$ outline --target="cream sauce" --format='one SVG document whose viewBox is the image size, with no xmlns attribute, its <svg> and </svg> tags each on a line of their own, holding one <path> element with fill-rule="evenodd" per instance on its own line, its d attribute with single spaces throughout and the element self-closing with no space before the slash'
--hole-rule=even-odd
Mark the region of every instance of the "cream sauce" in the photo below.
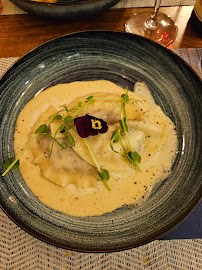
<svg viewBox="0 0 202 270">
<path fill-rule="evenodd" d="M 134 205 L 140 203 L 148 197 L 155 183 L 164 179 L 171 173 L 170 168 L 175 158 L 177 149 L 177 136 L 175 130 L 175 126 L 169 118 L 165 116 L 160 107 L 156 105 L 149 91 L 144 83 L 136 83 L 134 93 L 129 94 L 140 101 L 136 104 L 143 113 L 143 124 L 148 122 L 153 125 L 155 130 L 149 136 L 147 126 L 139 127 L 139 121 L 136 129 L 140 128 L 144 133 L 144 150 L 142 153 L 141 172 L 128 166 L 127 170 L 119 172 L 118 170 L 110 171 L 111 178 L 108 182 L 111 188 L 110 192 L 101 181 L 97 181 L 93 175 L 85 175 L 85 181 L 96 182 L 93 187 L 84 187 L 72 183 L 62 186 L 51 181 L 43 175 L 40 168 L 34 160 L 32 151 L 29 149 L 25 152 L 20 161 L 20 171 L 26 183 L 33 193 L 44 203 L 50 207 L 57 210 L 73 216 L 88 216 L 101 215 L 105 213 L 110 212 L 124 205 Z M 68 84 L 60 84 L 43 91 L 30 101 L 26 105 L 18 117 L 14 139 L 14 146 L 16 155 L 24 148 L 31 138 L 31 131 L 35 123 L 39 126 L 39 119 L 44 121 L 43 115 L 52 105 L 59 111 L 61 104 L 69 104 L 79 97 L 89 95 L 95 92 L 100 93 L 111 93 L 119 95 L 123 94 L 123 90 L 112 82 L 106 81 L 93 81 L 91 82 L 75 82 Z M 150 148 L 150 140 L 158 140 Z M 160 137 L 154 133 L 160 129 L 161 130 Z M 91 142 L 97 136 L 86 138 Z M 150 152 L 155 153 L 151 159 Z M 84 176 L 81 173 L 80 177 L 81 181 Z M 99 136 L 104 138 L 104 134 L 99 134 Z M 72 177 L 68 173 L 66 177 Z M 82 161 L 91 166 L 86 161 Z"/>
</svg>

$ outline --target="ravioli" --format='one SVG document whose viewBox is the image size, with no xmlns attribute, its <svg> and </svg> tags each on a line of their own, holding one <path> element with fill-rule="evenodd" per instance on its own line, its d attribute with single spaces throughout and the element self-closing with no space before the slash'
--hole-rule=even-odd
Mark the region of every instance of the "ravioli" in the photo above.
<svg viewBox="0 0 202 270">
<path fill-rule="evenodd" d="M 79 157 L 71 147 L 67 147 L 65 150 L 61 150 L 60 146 L 55 143 L 53 149 L 51 157 L 49 159 L 49 154 L 51 150 L 53 139 L 47 136 L 43 135 L 38 137 L 36 141 L 32 144 L 30 148 L 33 156 L 33 162 L 38 165 L 40 169 L 42 174 L 48 179 L 54 183 L 60 186 L 65 186 L 73 184 L 78 188 L 89 188 L 95 186 L 95 179 L 96 178 L 92 177 L 86 181 L 85 175 L 96 175 L 97 173 L 96 168 L 86 163 L 83 159 Z M 41 114 L 35 125 L 33 127 L 33 133 L 38 127 L 45 122 L 43 121 L 48 119 L 50 115 L 54 114 L 57 110 L 51 105 L 45 112 Z M 66 140 L 65 134 L 62 138 L 59 138 L 59 142 L 62 143 Z"/>
<path fill-rule="evenodd" d="M 85 96 L 81 96 L 76 99 L 71 103 L 70 103 L 68 107 L 70 108 L 75 107 L 78 103 L 79 101 L 84 100 L 90 96 L 96 97 L 96 101 L 91 103 L 90 106 L 87 106 L 81 111 L 80 116 L 82 116 L 86 114 L 89 114 L 102 119 L 108 123 L 109 124 L 117 123 L 121 118 L 121 108 L 120 95 L 116 95 L 111 93 L 101 93 L 93 92 Z M 127 116 L 128 119 L 138 120 L 142 120 L 142 114 L 143 116 L 142 107 L 137 105 L 139 104 L 135 101 L 135 99 L 138 99 L 138 96 L 134 95 L 134 101 L 129 102 L 131 103 L 126 104 Z"/>
<path fill-rule="evenodd" d="M 60 110 L 63 104 L 70 110 L 76 107 L 80 101 L 84 101 L 92 95 L 96 99 L 85 106 L 79 113 L 79 117 L 87 114 L 107 122 L 108 128 L 107 132 L 94 136 L 90 136 L 85 139 L 101 168 L 109 171 L 110 175 L 109 183 L 111 190 L 110 192 L 99 178 L 95 162 L 90 154 L 85 142 L 78 134 L 72 122 L 68 131 L 75 140 L 75 146 L 68 145 L 64 150 L 55 142 L 53 146 L 53 137 L 62 145 L 67 142 L 67 132 L 62 133 L 56 132 L 62 123 L 61 119 L 49 123 L 47 132 L 50 136 L 40 135 L 23 158 L 20 166 L 20 170 L 26 182 L 33 192 L 42 202 L 59 211 L 76 216 L 85 216 L 100 215 L 114 210 L 126 204 L 136 204 L 147 198 L 155 183 L 166 178 L 171 173 L 171 167 L 176 155 L 178 142 L 174 124 L 155 103 L 146 85 L 142 82 L 138 82 L 134 87 L 134 92 L 129 93 L 131 101 L 126 104 L 128 134 L 133 150 L 141 155 L 140 172 L 129 161 L 125 154 L 122 143 L 125 147 L 125 152 L 130 150 L 126 136 L 122 133 L 122 142 L 116 142 L 113 146 L 115 151 L 111 150 L 110 143 L 114 130 L 120 129 L 121 109 L 121 96 L 125 91 L 110 81 L 89 81 L 87 82 L 76 82 L 54 86 L 35 97 L 23 110 L 18 119 L 15 135 L 15 147 L 16 153 L 26 145 L 26 141 L 32 137 L 35 130 L 41 125 L 47 122 L 50 117 Z M 27 139 L 23 142 L 18 134 L 19 130 L 25 134 Z M 32 171 L 31 176 L 26 164 L 28 163 Z M 69 115 L 64 110 L 63 117 Z M 76 118 L 78 111 L 72 114 Z M 38 111 L 34 115 L 33 111 Z"/>
</svg>

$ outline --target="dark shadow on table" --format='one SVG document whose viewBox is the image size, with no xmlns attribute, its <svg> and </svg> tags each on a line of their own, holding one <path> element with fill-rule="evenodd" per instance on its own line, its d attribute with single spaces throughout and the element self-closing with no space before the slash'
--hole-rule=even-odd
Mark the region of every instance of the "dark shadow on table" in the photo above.
<svg viewBox="0 0 202 270">
<path fill-rule="evenodd" d="M 180 224 L 172 230 L 172 231 L 160 238 L 159 239 L 159 240 L 163 240 L 182 239 L 191 239 L 202 238 L 202 230 L 201 226 L 202 222 L 202 202 L 199 203 L 199 204 L 191 214 Z"/>
</svg>

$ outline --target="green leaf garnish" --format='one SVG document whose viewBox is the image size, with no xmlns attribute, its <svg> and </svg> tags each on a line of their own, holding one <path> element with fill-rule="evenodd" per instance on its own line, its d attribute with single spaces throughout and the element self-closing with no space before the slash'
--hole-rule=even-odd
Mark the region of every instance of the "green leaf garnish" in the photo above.
<svg viewBox="0 0 202 270">
<path fill-rule="evenodd" d="M 107 181 L 108 179 L 109 181 L 110 176 L 108 171 L 105 169 L 102 170 L 98 172 L 98 173 L 101 179 L 100 180 L 104 182 L 104 183 L 108 189 L 110 192 L 111 190 L 111 189 L 108 184 Z"/>
<path fill-rule="evenodd" d="M 62 120 L 62 116 L 58 114 L 57 114 L 53 116 L 52 119 L 53 120 Z"/>
<path fill-rule="evenodd" d="M 70 115 L 66 116 L 64 119 L 65 123 L 72 123 L 74 120 L 74 118 Z"/>
<path fill-rule="evenodd" d="M 109 172 L 105 169 L 104 169 L 100 171 L 99 174 L 102 180 L 109 180 L 110 176 L 109 177 Z"/>
<path fill-rule="evenodd" d="M 44 133 L 47 129 L 48 128 L 46 124 L 42 124 L 44 125 L 39 126 L 39 128 L 34 132 L 35 134 Z"/>
<path fill-rule="evenodd" d="M 71 134 L 68 132 L 68 136 L 67 137 L 69 142 L 72 147 L 75 146 L 75 141 Z"/>
<path fill-rule="evenodd" d="M 130 162 L 134 163 L 136 167 L 137 167 L 139 171 L 141 171 L 139 167 L 139 163 L 141 162 L 141 156 L 135 151 L 133 152 L 128 152 L 127 156 L 130 161 Z"/>
<path fill-rule="evenodd" d="M 14 162 L 14 158 L 12 157 L 9 158 L 5 161 L 4 165 L 6 169 L 9 168 L 10 165 Z M 19 160 L 10 168 L 11 170 L 16 169 L 18 168 L 20 164 Z"/>
<path fill-rule="evenodd" d="M 128 156 L 136 163 L 140 163 L 141 161 L 141 156 L 135 151 L 133 152 L 128 152 Z"/>
<path fill-rule="evenodd" d="M 122 94 L 121 96 L 123 103 L 124 104 L 128 103 L 131 99 L 128 94 L 128 89 L 127 89 L 125 94 Z"/>
<path fill-rule="evenodd" d="M 115 151 L 113 147 L 113 143 L 117 143 L 119 141 L 120 137 L 120 130 L 118 129 L 119 130 L 115 130 L 113 131 L 110 143 L 110 147 L 115 153 L 119 153 L 120 152 Z"/>
<path fill-rule="evenodd" d="M 95 98 L 92 96 L 88 96 L 90 97 L 86 98 L 86 102 L 90 102 L 94 100 Z"/>
<path fill-rule="evenodd" d="M 65 124 L 62 124 L 59 129 L 60 129 L 60 133 L 64 133 L 66 131 Z"/>
<path fill-rule="evenodd" d="M 111 141 L 112 139 L 114 143 L 118 142 L 120 137 L 120 130 L 114 130 L 112 134 Z"/>
</svg>

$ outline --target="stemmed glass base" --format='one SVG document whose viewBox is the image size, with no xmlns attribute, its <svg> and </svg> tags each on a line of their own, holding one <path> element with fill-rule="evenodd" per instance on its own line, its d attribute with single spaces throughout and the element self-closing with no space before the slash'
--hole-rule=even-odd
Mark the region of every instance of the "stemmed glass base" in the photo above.
<svg viewBox="0 0 202 270">
<path fill-rule="evenodd" d="M 170 16 L 163 13 L 158 13 L 158 14 L 157 18 L 153 19 L 152 19 L 151 15 L 151 11 L 143 11 L 135 14 L 128 19 L 125 25 L 125 30 L 130 33 L 137 34 L 146 37 L 155 41 L 165 46 L 167 46 L 171 44 L 175 39 L 177 34 L 177 27 L 173 20 L 170 17 Z"/>
</svg>

